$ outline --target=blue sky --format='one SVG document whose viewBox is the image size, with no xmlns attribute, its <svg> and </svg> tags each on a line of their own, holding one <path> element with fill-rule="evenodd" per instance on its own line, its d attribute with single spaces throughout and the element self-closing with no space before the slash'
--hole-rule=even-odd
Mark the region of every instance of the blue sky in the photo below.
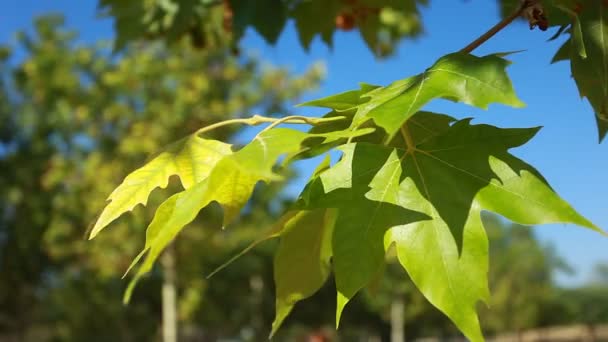
<svg viewBox="0 0 608 342">
<path fill-rule="evenodd" d="M 571 76 L 568 63 L 548 64 L 561 41 L 546 43 L 553 32 L 530 31 L 525 23 L 519 22 L 508 27 L 473 53 L 481 55 L 497 52 L 526 50 L 508 57 L 513 63 L 508 70 L 517 93 L 527 106 L 520 110 L 494 104 L 486 111 L 446 101 L 434 101 L 426 109 L 446 113 L 459 117 L 474 117 L 475 121 L 506 127 L 545 126 L 534 140 L 513 152 L 540 170 L 557 192 L 584 215 L 601 227 L 608 229 L 608 183 L 605 178 L 608 167 L 608 141 L 601 145 L 597 144 L 597 135 L 591 107 L 585 100 L 581 100 Z M 378 60 L 369 52 L 356 32 L 337 32 L 333 49 L 329 49 L 317 40 L 308 53 L 299 45 L 292 23 L 283 34 L 276 46 L 269 46 L 253 32 L 248 32 L 243 42 L 243 50 L 254 51 L 265 60 L 277 65 L 285 65 L 295 72 L 303 71 L 314 62 L 321 60 L 326 63 L 328 74 L 320 89 L 302 99 L 306 100 L 356 88 L 359 82 L 383 85 L 419 72 L 443 55 L 460 49 L 497 22 L 499 13 L 493 1 L 434 0 L 431 6 L 423 9 L 423 21 L 427 30 L 421 38 L 402 42 L 396 55 L 386 60 Z M 67 19 L 67 26 L 80 30 L 80 40 L 85 42 L 113 38 L 111 21 L 97 19 L 95 13 L 96 1 L 78 1 L 60 0 L 50 1 L 20 0 L 17 5 L 5 7 L 4 12 L 0 17 L 0 42 L 12 42 L 12 32 L 30 27 L 34 16 L 54 11 L 64 13 Z M 573 276 L 560 275 L 557 280 L 563 285 L 572 286 L 580 284 L 590 277 L 592 266 L 598 262 L 608 262 L 608 240 L 596 233 L 570 225 L 548 225 L 534 228 L 542 241 L 553 244 L 557 250 L 578 272 Z M 302 107 L 297 113 L 319 115 L 320 111 Z M 302 174 L 308 173 L 311 165 L 302 165 Z M 303 184 L 297 181 L 290 189 L 294 191 Z"/>
</svg>

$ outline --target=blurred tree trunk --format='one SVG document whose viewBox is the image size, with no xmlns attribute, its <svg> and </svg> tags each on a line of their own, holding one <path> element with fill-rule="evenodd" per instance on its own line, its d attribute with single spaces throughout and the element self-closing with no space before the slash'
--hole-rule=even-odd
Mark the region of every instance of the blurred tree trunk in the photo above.
<svg viewBox="0 0 608 342">
<path fill-rule="evenodd" d="M 394 294 L 391 304 L 390 321 L 391 319 L 391 342 L 405 342 L 405 331 L 404 333 L 405 319 L 404 314 L 405 308 L 403 296 L 402 294 Z"/>
<path fill-rule="evenodd" d="M 175 249 L 174 245 L 170 244 L 161 257 L 161 262 L 163 273 L 162 298 L 162 326 L 163 342 L 177 342 L 178 329 L 177 326 L 177 303 L 176 299 L 177 295 L 176 284 Z"/>
</svg>

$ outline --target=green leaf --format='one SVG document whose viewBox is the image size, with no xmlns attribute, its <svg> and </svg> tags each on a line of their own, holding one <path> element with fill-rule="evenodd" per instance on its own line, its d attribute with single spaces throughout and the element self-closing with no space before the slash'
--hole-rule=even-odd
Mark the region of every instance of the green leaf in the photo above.
<svg viewBox="0 0 608 342">
<path fill-rule="evenodd" d="M 472 125 L 469 119 L 457 121 L 446 115 L 422 112 L 409 119 L 402 139 L 392 140 L 392 147 L 362 143 L 345 145 L 343 159 L 309 182 L 300 199 L 300 208 L 333 207 L 338 209 L 332 242 L 334 269 L 338 291 L 338 318 L 349 299 L 364 285 L 368 284 L 381 267 L 385 251 L 395 242 L 399 260 L 417 286 L 429 301 L 447 315 L 471 341 L 483 341 L 475 307 L 478 301 L 487 301 L 488 241 L 480 220 L 481 210 L 490 210 L 522 224 L 573 223 L 598 231 L 603 232 L 579 214 L 553 191 L 535 169 L 508 153 L 509 149 L 526 143 L 539 129 L 502 129 L 487 125 Z"/>
<path fill-rule="evenodd" d="M 210 273 L 206 278 L 210 278 L 255 247 L 265 241 L 274 238 L 279 237 L 287 225 L 300 211 L 288 211 L 267 231 L 262 234 L 254 241 L 241 251 L 224 263 Z M 312 176 L 313 178 L 319 175 L 323 171 L 330 167 L 330 155 L 326 154 L 323 160 L 314 171 Z"/>
<path fill-rule="evenodd" d="M 487 238 L 480 224 L 480 210 L 490 210 L 521 224 L 574 223 L 601 232 L 601 230 L 580 215 L 554 192 L 532 167 L 507 153 L 507 149 L 524 144 L 538 129 L 501 129 L 486 125 L 471 125 L 469 120 L 461 120 L 450 126 L 436 125 L 439 129 L 433 135 L 427 132 L 435 130 L 429 125 L 414 125 L 416 121 L 444 121 L 444 117 L 433 119 L 420 117 L 437 115 L 424 113 L 408 122 L 410 133 L 422 129 L 427 137 L 414 141 L 415 148 L 402 150 L 399 155 L 407 154 L 401 160 L 405 177 L 399 188 L 399 205 L 430 215 L 433 220 L 416 222 L 406 226 L 393 228 L 386 238 L 386 248 L 392 242 L 396 243 L 399 260 L 417 286 L 430 302 L 446 314 L 471 341 L 483 341 L 475 309 L 477 300 L 487 301 L 487 262 L 488 255 Z M 461 239 L 455 238 L 454 231 L 462 235 Z M 456 230 L 454 224 L 461 228 Z"/>
<path fill-rule="evenodd" d="M 311 106 L 329 108 L 339 112 L 351 109 L 357 107 L 361 102 L 361 96 L 362 94 L 360 90 L 351 90 L 323 98 L 310 101 L 298 104 L 299 107 L 304 106 Z"/>
<path fill-rule="evenodd" d="M 489 157 L 506 158 L 508 149 L 523 145 L 536 133 L 538 129 L 501 129 L 487 125 L 470 125 L 470 119 L 458 121 L 443 132 L 425 141 L 420 142 L 411 148 L 405 147 L 408 152 L 402 159 L 405 166 L 404 176 L 412 179 L 425 198 L 432 203 L 437 213 L 448 225 L 459 249 L 462 245 L 462 234 L 474 197 L 483 187 L 487 186 L 495 175 L 489 164 Z M 411 135 L 408 124 L 407 128 L 403 131 L 404 135 Z"/>
<path fill-rule="evenodd" d="M 333 34 L 335 30 L 335 18 L 338 14 L 341 7 L 340 0 L 305 0 L 297 3 L 290 16 L 294 18 L 300 42 L 303 47 L 308 50 L 315 36 L 320 35 L 323 40 L 327 45 L 332 46 Z"/>
<path fill-rule="evenodd" d="M 118 0 L 98 0 L 98 7 L 103 16 L 114 16 L 114 29 L 116 32 L 116 39 L 114 45 L 114 49 L 115 51 L 123 49 L 129 41 L 135 40 L 145 35 L 149 31 L 145 21 L 140 15 L 149 9 L 141 2 L 126 2 Z"/>
<path fill-rule="evenodd" d="M 575 28 L 571 39 L 579 49 L 571 49 L 571 62 L 572 74 L 576 82 L 581 96 L 587 98 L 594 109 L 601 142 L 608 132 L 608 8 L 602 0 L 590 0 L 584 7 L 574 24 Z M 581 54 L 580 46 L 584 47 L 585 54 Z"/>
<path fill-rule="evenodd" d="M 163 188 L 167 186 L 169 178 L 173 175 L 178 175 L 185 189 L 206 178 L 211 170 L 220 159 L 231 153 L 231 146 L 222 142 L 200 138 L 196 135 L 192 135 L 171 145 L 145 165 L 129 174 L 119 186 L 115 189 L 109 197 L 110 202 L 104 209 L 93 228 L 90 234 L 91 239 L 110 223 L 124 213 L 131 210 L 139 204 L 146 204 L 149 194 L 157 187 Z"/>
<path fill-rule="evenodd" d="M 200 40 L 199 44 L 206 45 L 210 39 L 217 43 L 219 37 L 225 34 L 221 21 L 223 7 L 219 6 L 214 6 L 208 1 L 192 0 L 146 1 L 99 0 L 98 10 L 102 16 L 114 16 L 114 28 L 116 32 L 116 39 L 114 45 L 114 51 L 122 50 L 129 42 L 152 39 L 163 39 L 169 43 L 175 43 L 181 38 L 189 35 L 194 40 Z M 228 36 L 224 36 L 225 43 L 229 40 Z"/>
<path fill-rule="evenodd" d="M 335 210 L 318 209 L 311 211 L 301 211 L 294 216 L 284 225 L 279 246 L 274 259 L 274 276 L 276 288 L 276 315 L 272 327 L 271 338 L 297 302 L 311 296 L 320 289 L 327 279 L 331 270 L 330 259 L 332 255 L 331 242 L 335 218 Z"/>
<path fill-rule="evenodd" d="M 372 119 L 379 126 L 385 129 L 391 138 L 408 119 L 421 109 L 425 104 L 434 99 L 441 98 L 464 103 L 485 109 L 492 103 L 500 103 L 517 107 L 523 106 L 522 102 L 517 98 L 505 70 L 509 62 L 496 54 L 483 57 L 477 57 L 469 54 L 453 53 L 443 57 L 423 73 L 368 92 L 362 96 L 369 97 L 369 101 L 359 106 L 353 125 L 359 125 L 363 122 Z"/>
<path fill-rule="evenodd" d="M 558 50 L 554 56 L 551 61 L 552 64 L 555 63 L 562 61 L 569 60 L 571 52 L 570 51 L 571 45 L 571 41 L 567 40 Z"/>
<path fill-rule="evenodd" d="M 493 156 L 489 160 L 490 166 L 496 177 L 489 186 L 481 190 L 476 199 L 483 208 L 501 215 L 519 224 L 531 225 L 555 223 L 571 223 L 591 229 L 606 236 L 604 231 L 582 216 L 565 201 L 555 193 L 533 167 L 514 157 L 502 160 Z"/>
<path fill-rule="evenodd" d="M 459 252 L 447 224 L 439 217 L 432 204 L 425 199 L 411 179 L 406 179 L 400 186 L 403 196 L 402 201 L 413 209 L 417 209 L 430 215 L 433 219 L 391 229 L 385 237 L 386 250 L 393 242 L 396 247 L 399 262 L 407 271 L 411 279 L 427 299 L 450 318 L 470 341 L 483 341 L 475 306 L 479 300 L 487 302 L 489 298 L 489 292 L 487 282 L 488 258 L 488 243 L 486 234 L 481 224 L 479 207 L 472 208 L 463 231 L 463 249 Z"/>
<path fill-rule="evenodd" d="M 245 30 L 249 25 L 253 26 L 258 33 L 269 43 L 274 44 L 278 39 L 287 21 L 287 15 L 285 6 L 283 1 L 279 0 L 258 0 L 254 2 L 249 0 L 232 0 L 230 3 L 234 12 L 233 23 L 233 29 L 236 35 L 240 37 L 244 34 Z"/>
<path fill-rule="evenodd" d="M 197 216 L 198 212 L 213 201 L 217 202 L 222 206 L 224 213 L 224 227 L 233 221 L 238 215 L 243 206 L 247 203 L 256 184 L 260 181 L 269 182 L 281 177 L 272 171 L 280 156 L 294 154 L 301 150 L 302 141 L 311 137 L 321 137 L 328 140 L 351 136 L 353 132 L 334 132 L 326 134 L 311 134 L 287 128 L 275 128 L 257 134 L 253 141 L 238 151 L 219 160 L 206 178 L 193 186 L 169 198 L 159 207 L 155 216 L 147 231 L 145 247 L 130 268 L 147 252 L 146 259 L 131 282 L 125 296 L 125 301 L 129 300 L 132 290 L 140 277 L 151 270 L 154 263 L 160 253 L 177 235 L 181 230 Z"/>
<path fill-rule="evenodd" d="M 309 183 L 300 198 L 299 209 L 334 208 L 338 209 L 332 241 L 335 281 L 338 292 L 336 320 L 338 325 L 344 307 L 357 292 L 371 281 L 384 261 L 383 237 L 386 230 L 396 225 L 405 224 L 426 218 L 426 216 L 391 203 L 395 194 L 391 191 L 401 175 L 397 172 L 386 173 L 382 171 L 383 165 L 394 162 L 395 155 L 389 150 L 379 150 L 368 144 L 348 144 L 339 148 L 344 152 L 343 159 L 331 168 L 323 172 Z"/>
<path fill-rule="evenodd" d="M 571 30 L 572 32 L 572 42 L 577 52 L 578 56 L 584 59 L 587 58 L 587 54 L 585 45 L 583 32 L 581 23 L 579 18 L 575 15 Z"/>
<path fill-rule="evenodd" d="M 411 117 L 407 123 L 411 140 L 416 145 L 423 143 L 437 136 L 442 134 L 449 129 L 456 119 L 447 115 L 433 112 L 422 111 Z M 397 135 L 393 141 L 391 146 L 400 147 L 407 146 L 403 135 Z"/>
</svg>

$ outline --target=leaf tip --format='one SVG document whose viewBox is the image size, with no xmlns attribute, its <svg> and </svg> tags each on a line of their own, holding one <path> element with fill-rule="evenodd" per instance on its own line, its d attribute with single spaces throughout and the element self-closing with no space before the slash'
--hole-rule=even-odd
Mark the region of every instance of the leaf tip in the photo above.
<svg viewBox="0 0 608 342">
<path fill-rule="evenodd" d="M 337 295 L 336 317 L 336 331 L 339 327 L 341 318 L 344 308 L 350 299 L 344 295 L 340 292 L 338 292 Z"/>
<path fill-rule="evenodd" d="M 293 308 L 294 304 L 289 302 L 287 302 L 277 299 L 276 304 L 276 311 L 275 318 L 272 324 L 271 331 L 269 335 L 269 339 L 272 339 L 278 330 L 281 326 L 286 317 L 290 314 Z"/>
<path fill-rule="evenodd" d="M 518 98 L 517 98 L 513 105 L 511 105 L 515 108 L 524 108 L 528 105 L 527 104 Z"/>
<path fill-rule="evenodd" d="M 137 281 L 138 277 L 137 276 L 131 280 L 125 291 L 122 302 L 125 306 L 129 304 L 133 291 Z"/>
<path fill-rule="evenodd" d="M 99 224 L 99 220 L 93 227 L 90 232 L 88 238 L 89 241 L 95 238 L 103 228 L 107 225 L 103 225 Z"/>
</svg>

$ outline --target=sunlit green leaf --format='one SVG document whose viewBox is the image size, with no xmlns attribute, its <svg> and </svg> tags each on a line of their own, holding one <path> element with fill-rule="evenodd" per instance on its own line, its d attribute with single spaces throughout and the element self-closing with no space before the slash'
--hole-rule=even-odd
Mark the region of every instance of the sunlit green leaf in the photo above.
<svg viewBox="0 0 608 342">
<path fill-rule="evenodd" d="M 131 210 L 139 204 L 146 204 L 149 194 L 157 187 L 163 188 L 167 186 L 169 178 L 173 175 L 179 176 L 184 188 L 188 188 L 194 184 L 205 179 L 218 161 L 231 153 L 230 145 L 218 141 L 205 139 L 193 135 L 175 143 L 155 157 L 145 165 L 129 174 L 124 180 L 112 193 L 108 198 L 111 202 L 107 205 L 101 214 L 91 232 L 90 238 L 94 238 L 98 233 L 110 223 L 124 213 Z"/>
<path fill-rule="evenodd" d="M 393 136 L 407 120 L 431 100 L 441 98 L 464 103 L 485 109 L 492 103 L 500 103 L 517 107 L 523 106 L 522 102 L 517 98 L 505 70 L 509 62 L 496 54 L 483 57 L 477 57 L 469 54 L 455 53 L 443 57 L 421 74 L 395 82 L 387 87 L 378 88 L 364 95 L 370 99 L 360 106 L 353 124 L 359 124 L 371 118 L 379 126 L 385 129 L 389 136 Z"/>
<path fill-rule="evenodd" d="M 346 131 L 315 135 L 287 128 L 275 128 L 260 133 L 247 145 L 240 150 L 219 160 L 206 178 L 193 186 L 167 199 L 159 208 L 152 222 L 148 228 L 144 249 L 136 259 L 135 263 L 148 251 L 147 257 L 133 279 L 125 296 L 125 302 L 129 299 L 132 289 L 141 276 L 150 271 L 160 253 L 175 237 L 183 228 L 195 218 L 199 211 L 213 201 L 217 202 L 222 206 L 224 214 L 223 223 L 225 227 L 236 218 L 249 199 L 256 184 L 260 181 L 268 182 L 281 178 L 273 169 L 280 156 L 293 154 L 302 149 L 302 143 L 306 138 L 317 137 L 329 140 L 351 136 L 353 132 Z"/>
<path fill-rule="evenodd" d="M 487 284 L 488 256 L 488 241 L 482 226 L 479 213 L 480 208 L 476 205 L 470 211 L 463 230 L 463 248 L 459 251 L 448 226 L 439 216 L 431 203 L 427 201 L 413 182 L 408 178 L 401 183 L 402 201 L 413 209 L 417 209 L 429 215 L 434 219 L 392 228 L 385 237 L 386 248 L 395 243 L 399 261 L 407 271 L 416 286 L 431 303 L 447 315 L 470 341 L 482 341 L 483 339 L 475 307 L 478 301 L 488 302 L 489 292 Z"/>
<path fill-rule="evenodd" d="M 322 172 L 308 184 L 301 197 L 301 208 L 330 207 L 339 209 L 332 240 L 334 268 L 338 293 L 337 319 L 346 303 L 362 287 L 368 284 L 383 262 L 385 249 L 395 242 L 399 260 L 417 286 L 429 301 L 447 315 L 470 340 L 483 341 L 475 306 L 478 301 L 487 301 L 488 242 L 480 220 L 481 210 L 493 211 L 519 223 L 534 224 L 563 222 L 572 223 L 598 231 L 602 231 L 580 215 L 554 192 L 535 169 L 508 153 L 509 148 L 520 146 L 529 140 L 538 129 L 502 129 L 487 125 L 472 125 L 468 119 L 455 122 L 449 116 L 431 113 L 419 113 L 408 121 L 403 138 L 394 140 L 391 147 L 363 143 L 344 145 L 342 161 Z"/>
<path fill-rule="evenodd" d="M 473 341 L 483 341 L 475 309 L 476 301 L 488 299 L 487 280 L 487 239 L 481 226 L 479 214 L 481 210 L 490 210 L 519 223 L 534 224 L 564 222 L 573 223 L 599 231 L 597 227 L 581 216 L 554 192 L 532 167 L 507 153 L 506 148 L 518 146 L 527 141 L 537 129 L 502 129 L 485 125 L 470 125 L 469 120 L 460 121 L 448 128 L 442 126 L 432 138 L 414 141 L 415 147 L 402 162 L 405 178 L 400 187 L 400 205 L 430 215 L 433 220 L 416 222 L 406 226 L 393 228 L 386 244 L 396 242 L 399 259 L 415 283 L 431 303 L 448 315 L 466 336 Z M 454 224 L 462 225 L 462 246 L 458 245 L 454 236 Z M 431 126 L 409 124 L 410 132 L 422 129 L 428 133 Z M 415 116 L 411 122 L 423 121 Z"/>
<path fill-rule="evenodd" d="M 359 90 L 352 90 L 341 93 L 323 98 L 314 100 L 299 104 L 298 106 L 312 106 L 329 108 L 338 111 L 342 111 L 354 108 L 362 102 L 361 96 L 363 93 Z"/>
</svg>

